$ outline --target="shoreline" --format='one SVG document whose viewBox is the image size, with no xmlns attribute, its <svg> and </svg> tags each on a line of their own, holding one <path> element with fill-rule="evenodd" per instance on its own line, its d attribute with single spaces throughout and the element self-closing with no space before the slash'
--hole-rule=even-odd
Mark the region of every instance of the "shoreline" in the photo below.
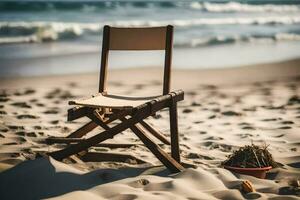
<svg viewBox="0 0 300 200">
<path fill-rule="evenodd" d="M 180 85 L 176 83 L 180 82 L 181 76 L 185 76 L 190 77 L 186 85 L 191 86 L 197 84 L 210 84 L 219 85 L 226 84 L 249 83 L 279 79 L 283 79 L 291 77 L 296 77 L 300 75 L 300 58 L 294 59 L 283 61 L 270 63 L 266 63 L 236 67 L 231 67 L 219 69 L 177 69 L 179 68 L 172 69 L 172 83 L 175 89 L 179 89 Z M 133 68 L 112 69 L 108 69 L 108 82 L 127 81 L 128 84 L 133 84 L 138 81 L 142 84 L 144 79 L 145 82 L 153 80 L 154 81 L 161 81 L 163 71 L 163 67 L 131 67 Z M 15 86 L 19 86 L 18 82 L 24 83 L 29 81 L 40 82 L 46 84 L 52 82 L 48 80 L 55 78 L 63 82 L 74 81 L 79 77 L 83 77 L 87 79 L 93 80 L 94 84 L 98 83 L 100 67 L 99 70 L 94 72 L 50 75 L 30 76 L 8 77 L 2 77 L 0 81 L 1 85 L 0 88 Z M 135 76 L 151 73 L 149 77 L 139 78 L 136 80 L 127 80 L 127 73 L 131 73 Z M 183 89 L 188 89 L 183 86 Z"/>
<path fill-rule="evenodd" d="M 54 74 L 91 73 L 99 70 L 101 50 L 100 44 L 74 44 L 69 42 L 61 44 L 51 43 L 19 46 L 3 47 L 0 46 L 0 59 L 1 63 L 0 72 L 0 77 L 26 76 Z M 173 55 L 173 69 L 218 69 L 236 67 L 247 65 L 256 65 L 264 63 L 279 62 L 300 58 L 300 46 L 298 43 L 284 42 L 279 44 L 245 44 L 225 45 L 197 48 L 178 49 L 174 48 Z M 116 69 L 131 68 L 135 66 L 146 68 L 149 66 L 163 66 L 163 52 L 159 51 L 135 52 L 125 52 L 112 51 L 110 55 L 110 69 Z"/>
</svg>

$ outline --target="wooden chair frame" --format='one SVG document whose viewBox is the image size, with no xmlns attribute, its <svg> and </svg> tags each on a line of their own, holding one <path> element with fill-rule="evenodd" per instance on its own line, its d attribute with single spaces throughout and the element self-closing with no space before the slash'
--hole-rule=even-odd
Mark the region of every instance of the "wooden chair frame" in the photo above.
<svg viewBox="0 0 300 200">
<path fill-rule="evenodd" d="M 107 66 L 109 50 L 160 50 L 163 48 L 165 51 L 164 76 L 163 83 L 163 95 L 154 98 L 138 106 L 130 108 L 121 108 L 99 107 L 95 107 L 80 105 L 68 110 L 68 121 L 72 121 L 84 117 L 90 118 L 89 122 L 75 131 L 65 138 L 51 137 L 47 139 L 47 143 L 64 143 L 69 144 L 66 148 L 53 152 L 47 153 L 57 160 L 61 160 L 67 157 L 75 154 L 79 154 L 84 151 L 93 146 L 101 145 L 100 143 L 115 136 L 125 130 L 130 129 L 157 158 L 172 172 L 178 172 L 184 169 L 180 162 L 180 155 L 178 135 L 177 102 L 184 99 L 184 92 L 181 90 L 170 92 L 171 67 L 173 32 L 173 27 L 169 25 L 165 27 L 145 28 L 124 28 L 125 31 L 128 31 L 128 40 L 132 39 L 134 46 L 132 48 L 127 44 L 111 43 L 114 38 L 110 38 L 114 31 L 123 31 L 122 28 L 115 28 L 106 25 L 104 26 L 100 75 L 99 90 L 99 94 L 106 94 Z M 170 141 L 159 131 L 153 127 L 144 120 L 164 108 L 169 108 L 170 127 L 171 139 Z M 159 44 L 159 40 L 156 44 L 150 44 L 145 47 L 136 41 L 136 32 L 141 31 L 147 35 L 149 30 L 160 35 L 163 29 L 165 45 Z M 165 144 L 171 145 L 171 156 L 167 153 L 148 136 L 152 135 Z M 81 138 L 98 126 L 102 127 L 104 131 L 86 139 Z M 102 143 L 102 145 L 113 148 L 126 147 L 131 144 L 108 144 Z M 121 122 L 113 127 L 108 125 L 117 120 Z M 87 160 L 87 153 L 82 156 L 82 160 Z M 88 157 L 97 160 L 103 160 L 90 155 Z M 71 100 L 68 104 L 75 104 Z"/>
</svg>

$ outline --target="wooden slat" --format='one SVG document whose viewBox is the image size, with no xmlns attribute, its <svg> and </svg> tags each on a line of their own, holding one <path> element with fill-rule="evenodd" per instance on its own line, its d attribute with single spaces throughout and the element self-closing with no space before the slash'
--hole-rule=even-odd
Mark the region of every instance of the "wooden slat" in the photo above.
<svg viewBox="0 0 300 200">
<path fill-rule="evenodd" d="M 88 149 L 88 148 L 106 140 L 109 139 L 125 130 L 131 126 L 137 123 L 141 120 L 146 118 L 147 117 L 151 114 L 149 106 L 146 105 L 142 107 L 141 106 L 139 111 L 132 117 L 125 122 L 122 123 L 115 126 L 108 130 L 102 132 L 83 141 L 78 143 L 78 144 L 71 145 L 61 150 L 49 153 L 48 155 L 54 158 L 54 159 L 61 160 L 67 157 Z"/>
<path fill-rule="evenodd" d="M 97 124 L 92 121 L 90 121 L 90 122 L 81 127 L 67 136 L 67 138 L 80 138 L 87 134 L 87 133 L 91 131 L 97 127 Z"/>
<path fill-rule="evenodd" d="M 164 72 L 163 87 L 163 95 L 167 94 L 170 92 L 171 74 L 172 56 L 173 35 L 173 26 L 169 25 L 167 27 L 166 36 L 165 47 L 166 45 L 165 54 Z"/>
<path fill-rule="evenodd" d="M 159 27 L 137 28 L 122 28 L 110 27 L 110 34 L 109 49 L 112 50 L 163 50 L 165 49 L 166 39 L 166 27 Z"/>
<path fill-rule="evenodd" d="M 99 86 L 99 93 L 105 92 L 106 90 L 107 71 L 107 66 L 109 51 L 110 33 L 110 27 L 106 25 L 103 29 L 103 37 L 102 46 L 101 63 L 100 73 Z"/>
<path fill-rule="evenodd" d="M 48 144 L 56 144 L 54 143 L 61 144 L 67 144 L 80 142 L 81 141 L 86 139 L 77 138 L 73 138 L 57 137 L 50 137 L 48 138 L 44 141 Z"/>
<path fill-rule="evenodd" d="M 86 106 L 96 108 L 102 107 L 103 108 L 125 109 L 130 109 L 132 108 L 140 105 L 155 98 L 156 97 L 147 97 L 141 98 L 129 97 L 113 95 L 105 94 L 100 94 L 100 93 L 92 97 L 79 99 L 75 100 L 69 102 L 70 105 L 75 105 Z"/>
<path fill-rule="evenodd" d="M 184 96 L 184 94 L 182 90 L 177 90 L 179 91 L 174 91 L 168 94 L 160 96 L 144 97 L 130 97 L 114 95 L 104 94 L 98 94 L 93 97 L 80 99 L 68 102 L 72 105 L 77 105 L 90 107 L 90 109 L 103 107 L 104 108 L 123 109 L 127 109 L 129 110 L 135 107 L 137 107 L 151 101 L 159 102 L 158 103 L 154 106 L 159 107 L 160 102 L 162 103 L 166 103 L 165 99 L 171 99 L 171 95 L 173 95 L 173 100 L 175 101 L 179 101 L 183 100 Z"/>
<path fill-rule="evenodd" d="M 73 144 L 81 142 L 87 139 L 78 138 L 74 138 L 56 137 L 50 137 L 46 139 L 46 143 L 49 144 Z M 129 148 L 133 146 L 141 145 L 141 144 L 123 143 L 100 143 L 93 146 L 94 147 L 102 147 L 113 148 Z"/>
<path fill-rule="evenodd" d="M 70 121 L 71 121 L 84 117 L 89 110 L 89 108 L 85 107 L 75 107 L 68 110 L 68 115 L 67 120 Z"/>
<path fill-rule="evenodd" d="M 146 130 L 158 139 L 165 144 L 169 145 L 171 144 L 169 140 L 164 136 L 163 137 L 163 133 L 162 133 L 158 130 L 155 129 L 143 120 L 140 123 Z"/>
<path fill-rule="evenodd" d="M 180 163 L 180 154 L 179 145 L 178 130 L 178 126 L 177 109 L 177 105 L 174 101 L 170 107 L 169 118 L 170 116 L 170 123 L 171 141 L 171 154 L 174 159 L 179 163 Z"/>
</svg>

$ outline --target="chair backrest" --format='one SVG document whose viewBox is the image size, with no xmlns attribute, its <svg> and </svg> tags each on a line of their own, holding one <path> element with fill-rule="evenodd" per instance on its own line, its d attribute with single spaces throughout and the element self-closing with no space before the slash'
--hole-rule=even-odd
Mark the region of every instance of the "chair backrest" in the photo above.
<svg viewBox="0 0 300 200">
<path fill-rule="evenodd" d="M 164 74 L 163 83 L 163 94 L 166 94 L 170 92 L 171 66 L 172 53 L 173 35 L 173 26 L 170 25 L 162 27 L 133 28 L 123 28 L 111 27 L 105 24 L 103 31 L 102 53 L 101 62 L 100 76 L 99 91 L 101 93 L 106 91 L 107 68 L 107 64 L 108 60 L 109 50 L 165 50 Z"/>
</svg>

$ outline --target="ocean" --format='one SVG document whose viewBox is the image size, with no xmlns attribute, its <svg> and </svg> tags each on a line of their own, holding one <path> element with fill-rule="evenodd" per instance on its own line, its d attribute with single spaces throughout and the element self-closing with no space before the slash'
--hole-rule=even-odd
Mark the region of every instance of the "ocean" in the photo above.
<svg viewBox="0 0 300 200">
<path fill-rule="evenodd" d="M 250 0 L 230 1 L 224 0 L 168 1 L 161 0 L 153 1 L 138 1 L 64 0 L 60 1 L 50 0 L 21 0 L 17 1 L 11 0 L 0 0 L 0 76 L 24 76 L 57 74 L 90 72 L 97 71 L 99 67 L 102 38 L 102 27 L 106 24 L 119 27 L 160 26 L 170 24 L 175 27 L 174 38 L 174 49 L 173 64 L 175 68 L 220 68 L 253 64 L 257 63 L 272 62 L 300 57 L 300 0 Z M 114 52 L 111 59 L 113 68 L 135 67 L 142 66 L 156 66 L 163 63 L 163 52 L 128 52 Z"/>
</svg>

